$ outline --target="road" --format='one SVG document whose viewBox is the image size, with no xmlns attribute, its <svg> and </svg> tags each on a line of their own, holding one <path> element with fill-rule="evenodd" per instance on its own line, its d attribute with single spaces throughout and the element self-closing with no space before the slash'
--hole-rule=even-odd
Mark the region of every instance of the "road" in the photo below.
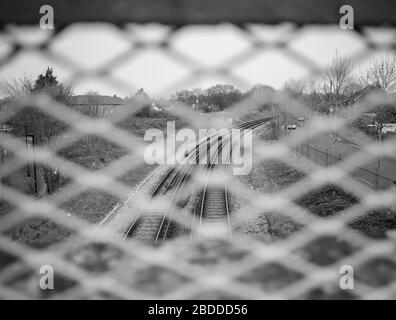
<svg viewBox="0 0 396 320">
<path fill-rule="evenodd" d="M 310 146 L 323 152 L 316 152 L 311 149 L 310 154 L 310 158 L 314 159 L 318 162 L 324 164 L 328 161 L 329 164 L 336 162 L 340 158 L 345 159 L 350 155 L 363 149 L 364 148 L 338 136 L 336 140 L 333 135 L 328 133 L 316 137 L 309 142 Z M 354 173 L 358 179 L 374 187 L 378 184 L 378 189 L 386 189 L 396 181 L 396 157 L 381 157 L 380 162 L 380 176 L 377 182 L 377 178 L 376 174 L 378 165 L 378 158 L 376 157 L 367 163 L 359 167 Z M 327 150 L 329 154 L 328 159 L 325 160 Z"/>
</svg>

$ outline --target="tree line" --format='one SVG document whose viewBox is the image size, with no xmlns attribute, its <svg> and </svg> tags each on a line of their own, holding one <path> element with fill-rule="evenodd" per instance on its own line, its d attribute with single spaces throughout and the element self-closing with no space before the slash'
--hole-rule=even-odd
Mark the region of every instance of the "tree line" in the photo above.
<svg viewBox="0 0 396 320">
<path fill-rule="evenodd" d="M 353 71 L 353 67 L 350 59 L 336 54 L 317 80 L 313 80 L 309 82 L 292 79 L 286 81 L 281 89 L 277 91 L 273 87 L 263 84 L 257 84 L 248 90 L 244 92 L 229 84 L 217 84 L 206 89 L 197 88 L 189 90 L 182 90 L 174 93 L 166 100 L 153 100 L 141 89 L 125 100 L 131 102 L 138 99 L 148 101 L 135 116 L 142 117 L 150 117 L 155 116 L 173 102 L 180 102 L 199 112 L 210 112 L 221 111 L 249 97 L 272 95 L 281 92 L 306 105 L 315 113 L 327 114 L 339 112 L 358 101 L 369 93 L 378 92 L 385 94 L 392 94 L 396 88 L 396 57 L 385 56 L 372 61 L 371 65 L 363 72 L 357 75 Z M 46 71 L 38 76 L 34 81 L 25 77 L 5 84 L 6 97 L 2 102 L 6 104 L 16 98 L 37 93 L 44 93 L 62 104 L 71 106 L 74 96 L 71 86 L 60 82 L 54 74 L 53 69 L 48 67 Z M 5 124 L 13 127 L 13 134 L 23 137 L 27 126 L 30 133 L 35 135 L 35 143 L 43 145 L 48 144 L 50 140 L 66 129 L 66 124 L 33 106 L 23 108 L 23 112 L 19 112 Z M 396 122 L 396 110 L 395 105 L 379 103 L 372 106 L 371 111 L 360 116 L 352 125 L 379 140 L 384 137 L 383 128 L 387 122 Z M 50 192 L 56 188 L 56 179 L 52 170 L 44 168 L 45 178 Z M 276 108 L 276 105 L 262 104 L 258 109 Z M 155 109 L 152 105 L 160 107 Z M 93 104 L 98 102 L 93 100 Z"/>
<path fill-rule="evenodd" d="M 198 111 L 205 112 L 221 111 L 249 97 L 262 94 L 263 95 L 273 94 L 277 91 L 272 87 L 267 85 L 259 84 L 254 85 L 250 90 L 243 92 L 231 85 L 227 84 L 217 84 L 206 89 L 196 88 L 190 90 L 182 90 L 175 93 L 171 96 L 170 100 L 178 101 L 190 106 Z"/>
<path fill-rule="evenodd" d="M 369 94 L 374 93 L 379 93 L 386 95 L 394 93 L 396 89 L 396 58 L 393 56 L 384 56 L 373 60 L 365 71 L 355 74 L 351 60 L 349 58 L 336 54 L 329 65 L 325 68 L 318 80 L 314 80 L 307 83 L 300 80 L 291 79 L 284 84 L 283 91 L 295 99 L 299 100 L 311 108 L 312 111 L 321 114 L 336 114 L 346 109 Z M 353 125 L 355 127 L 368 135 L 380 140 L 384 137 L 383 130 L 387 123 L 396 123 L 396 102 L 393 104 L 385 104 L 380 102 L 371 106 L 369 111 L 357 118 Z"/>
</svg>

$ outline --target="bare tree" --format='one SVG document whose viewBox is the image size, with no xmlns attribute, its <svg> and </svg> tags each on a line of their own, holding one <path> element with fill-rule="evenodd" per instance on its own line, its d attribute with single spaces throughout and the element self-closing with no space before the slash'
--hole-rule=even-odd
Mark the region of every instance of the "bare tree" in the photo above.
<svg viewBox="0 0 396 320">
<path fill-rule="evenodd" d="M 365 115 L 360 116 L 354 123 L 357 128 L 378 141 L 381 141 L 384 135 L 383 130 L 387 123 L 394 123 L 396 120 L 396 107 L 393 105 L 380 105 L 373 108 L 373 116 L 369 117 Z"/>
<path fill-rule="evenodd" d="M 95 91 L 89 91 L 84 95 L 86 95 L 89 109 L 87 111 L 90 116 L 99 116 L 100 112 L 99 108 L 101 101 L 101 99 L 99 93 Z"/>
<path fill-rule="evenodd" d="M 369 93 L 378 91 L 384 93 L 390 93 L 396 89 L 396 57 L 384 56 L 373 61 L 369 67 L 359 78 L 360 83 L 364 88 L 360 91 L 365 95 Z M 368 120 L 363 116 L 357 119 L 356 123 L 359 128 L 370 135 L 375 136 L 378 141 L 381 141 L 383 136 L 383 130 L 385 127 L 386 123 L 391 123 L 396 121 L 396 106 L 391 104 L 384 104 L 380 103 L 377 105 L 372 106 L 373 118 Z"/>
<path fill-rule="evenodd" d="M 61 114 L 56 118 L 40 110 L 34 104 L 24 106 L 23 111 L 17 113 L 12 118 L 7 120 L 7 124 L 14 128 L 13 133 L 17 136 L 25 136 L 25 128 L 34 135 L 36 144 L 44 145 L 49 143 L 52 138 L 61 134 L 67 128 L 67 124 L 60 120 Z M 21 96 L 38 93 L 46 94 L 55 100 L 64 104 L 69 105 L 72 99 L 72 89 L 70 85 L 66 85 L 58 81 L 56 76 L 54 76 L 52 68 L 48 68 L 45 72 L 37 77 L 34 81 L 26 77 L 6 83 L 5 90 L 8 95 L 6 99 L 10 101 Z M 50 193 L 58 188 L 56 175 L 53 169 L 49 167 L 43 166 L 43 176 L 47 184 L 48 190 Z"/>
<path fill-rule="evenodd" d="M 396 110 L 395 106 L 391 105 L 383 105 L 385 106 L 380 106 L 376 108 L 376 115 L 374 119 L 374 127 L 376 136 L 379 142 L 380 140 L 381 142 L 384 127 L 386 123 L 392 122 L 396 121 Z"/>
<path fill-rule="evenodd" d="M 303 81 L 295 79 L 291 79 L 287 81 L 286 81 L 283 86 L 283 91 L 295 99 L 298 99 L 302 97 L 306 88 L 306 84 Z"/>
<path fill-rule="evenodd" d="M 312 79 L 307 86 L 307 93 L 305 96 L 304 103 L 311 108 L 314 112 L 327 113 L 328 113 L 328 106 L 325 102 L 323 98 L 323 94 L 321 91 L 320 84 L 314 79 Z"/>
<path fill-rule="evenodd" d="M 86 110 L 83 110 L 83 112 L 92 117 L 96 117 L 100 115 L 100 107 L 101 99 L 99 93 L 96 91 L 92 91 L 92 90 L 85 93 L 86 99 L 88 105 Z M 87 145 L 90 152 L 92 153 L 94 144 L 96 139 L 94 135 L 87 135 L 86 138 Z"/>
<path fill-rule="evenodd" d="M 350 59 L 339 55 L 337 52 L 329 66 L 325 70 L 323 74 L 324 85 L 323 86 L 324 92 L 329 102 L 333 103 L 336 111 L 340 105 L 342 94 L 345 87 L 350 83 L 351 79 L 352 67 Z"/>
<path fill-rule="evenodd" d="M 33 90 L 35 85 L 34 81 L 26 76 L 23 77 L 23 78 L 11 80 L 12 81 L 6 81 L 3 85 L 3 92 L 7 98 L 8 99 L 13 99 L 21 96 L 30 94 Z"/>
<path fill-rule="evenodd" d="M 359 78 L 360 83 L 365 87 L 369 86 L 373 86 L 385 92 L 389 92 L 393 91 L 396 87 L 396 57 L 384 56 L 379 59 L 374 60 L 366 72 L 361 76 Z"/>
</svg>

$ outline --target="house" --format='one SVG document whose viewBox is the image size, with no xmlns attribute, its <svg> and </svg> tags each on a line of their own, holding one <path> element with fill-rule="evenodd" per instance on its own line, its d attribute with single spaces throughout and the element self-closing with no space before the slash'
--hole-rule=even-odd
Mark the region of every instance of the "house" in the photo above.
<svg viewBox="0 0 396 320">
<path fill-rule="evenodd" d="M 72 107 L 84 114 L 95 116 L 104 116 L 112 113 L 117 108 L 126 104 L 125 100 L 115 95 L 114 96 L 98 95 L 78 95 L 72 98 Z"/>
</svg>

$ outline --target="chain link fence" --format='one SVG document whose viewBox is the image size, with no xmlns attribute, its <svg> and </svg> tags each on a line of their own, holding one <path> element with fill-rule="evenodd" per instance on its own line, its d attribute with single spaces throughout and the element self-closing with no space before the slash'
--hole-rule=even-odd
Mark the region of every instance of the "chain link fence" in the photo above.
<svg viewBox="0 0 396 320">
<path fill-rule="evenodd" d="M 373 188 L 377 189 L 385 190 L 392 186 L 396 184 L 396 181 L 391 178 L 381 174 L 380 159 L 377 159 L 377 164 L 366 167 L 358 167 L 353 169 L 352 174 L 353 178 L 359 180 Z M 342 154 L 333 155 L 329 149 L 321 150 L 316 147 L 312 146 L 308 144 L 303 144 L 297 148 L 297 152 L 303 155 L 317 163 L 323 166 L 330 166 L 343 160 Z"/>
<path fill-rule="evenodd" d="M 1 208 L 8 208 L 0 218 L 0 298 L 101 299 L 332 299 L 396 299 L 395 187 L 392 179 L 366 169 L 366 164 L 380 157 L 393 157 L 396 151 L 396 138 L 390 138 L 379 144 L 366 140 L 360 149 L 342 158 L 309 145 L 312 138 L 343 130 L 374 105 L 396 102 L 393 94 L 371 94 L 350 105 L 347 118 L 343 113 L 324 117 L 316 117 L 308 105 L 282 94 L 249 97 L 218 113 L 203 114 L 187 105 L 165 102 L 168 117 L 159 121 L 175 120 L 194 128 L 224 128 L 228 117 L 239 123 L 258 117 L 272 117 L 277 139 L 255 138 L 253 153 L 254 173 L 245 177 L 227 175 L 227 191 L 231 199 L 232 237 L 220 227 L 198 226 L 182 207 L 174 206 L 168 218 L 183 230 L 180 235 L 157 246 L 142 241 L 124 240 L 121 230 L 128 227 L 141 213 L 154 212 L 169 205 L 170 199 L 166 197 L 154 198 L 134 190 L 152 189 L 166 172 L 166 168 L 147 166 L 143 156 L 146 145 L 136 129 L 143 120 L 139 120 L 129 127 L 124 122 L 141 112 L 147 101 L 133 101 L 102 117 L 91 117 L 43 92 L 14 99 L 1 107 L 1 125 L 11 122 L 28 109 L 33 107 L 47 123 L 36 136 L 54 128 L 58 130 L 43 143 L 36 143 L 33 156 L 21 128 L 0 131 L 2 148 L 8 152 L 1 165 Z M 307 78 L 319 75 L 323 68 L 314 53 L 298 49 L 292 44 L 305 38 L 307 30 L 322 33 L 322 25 L 305 26 L 311 20 L 294 23 L 271 25 L 238 22 L 215 25 L 166 24 L 146 25 L 122 23 L 68 23 L 54 30 L 41 31 L 37 26 L 3 23 L 1 31 L 0 74 L 10 76 L 15 65 L 41 63 L 63 70 L 76 87 L 108 90 L 125 95 L 152 84 L 158 95 L 167 96 L 175 91 L 218 81 L 245 88 L 251 87 L 261 76 L 245 70 L 256 69 L 271 78 L 273 72 L 283 72 L 292 64 Z M 340 33 L 360 48 L 350 57 L 355 64 L 384 49 L 395 50 L 396 36 L 394 28 L 388 26 L 386 33 L 375 19 L 367 23 L 376 27 L 340 31 L 338 25 L 325 26 Z M 56 189 L 40 197 L 33 197 L 33 162 L 44 178 L 49 171 L 59 179 Z M 280 134 L 284 107 L 290 117 L 309 116 L 305 126 L 288 135 Z M 52 266 L 55 272 L 54 290 L 40 290 L 40 280 L 45 272 L 44 266 Z M 354 289 L 342 289 L 339 283 L 346 265 L 353 268 Z M 191 189 L 198 190 L 205 185 L 201 169 L 190 173 Z M 70 159 L 72 147 L 83 143 L 88 146 L 80 158 Z M 277 66 L 268 66 L 267 54 L 273 50 L 283 57 Z M 90 147 L 99 149 L 102 154 L 87 164 L 86 157 Z M 261 105 L 275 105 L 280 107 L 256 113 Z M 266 187 L 254 187 L 261 176 Z M 50 182 L 43 178 L 35 192 Z M 228 40 L 234 50 L 222 50 Z M 325 40 L 332 34 L 324 32 L 320 37 Z M 388 35 L 377 41 L 378 32 Z M 212 184 L 220 184 L 214 175 Z M 198 231 L 201 237 L 189 237 Z"/>
</svg>

